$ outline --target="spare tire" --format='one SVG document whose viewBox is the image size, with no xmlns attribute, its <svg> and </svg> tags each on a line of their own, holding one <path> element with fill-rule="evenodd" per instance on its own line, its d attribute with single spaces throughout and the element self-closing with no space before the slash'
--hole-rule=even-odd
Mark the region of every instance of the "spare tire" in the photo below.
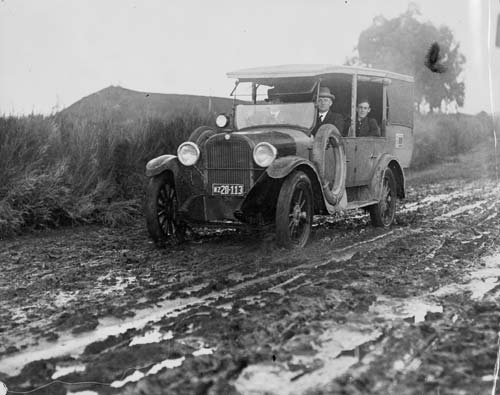
<svg viewBox="0 0 500 395">
<path fill-rule="evenodd" d="M 312 153 L 312 161 L 316 167 L 320 177 L 324 194 L 326 199 L 330 204 L 335 205 L 340 202 L 345 192 L 345 188 L 346 172 L 347 168 L 345 151 L 342 136 L 336 127 L 330 124 L 326 124 L 321 126 L 316 134 L 313 144 Z"/>
</svg>

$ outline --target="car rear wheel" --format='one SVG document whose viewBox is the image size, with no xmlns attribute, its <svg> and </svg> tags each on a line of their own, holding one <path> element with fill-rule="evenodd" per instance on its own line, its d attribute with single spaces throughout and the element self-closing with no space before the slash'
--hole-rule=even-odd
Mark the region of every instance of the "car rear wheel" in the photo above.
<svg viewBox="0 0 500 395">
<path fill-rule="evenodd" d="M 147 188 L 146 215 L 147 229 L 152 239 L 158 244 L 162 244 L 168 241 L 175 239 L 180 242 L 184 241 L 186 229 L 184 225 L 178 221 L 178 203 L 174 183 L 171 174 L 165 172 L 151 178 Z"/>
<path fill-rule="evenodd" d="M 389 227 L 392 223 L 394 219 L 396 210 L 396 202 L 397 196 L 396 192 L 397 187 L 394 175 L 390 168 L 386 168 L 384 172 L 383 178 L 381 195 L 379 203 L 369 207 L 370 216 L 373 225 L 379 227 Z"/>
<path fill-rule="evenodd" d="M 311 182 L 307 175 L 300 170 L 289 175 L 285 180 L 280 190 L 276 210 L 276 236 L 278 245 L 285 247 L 294 247 L 292 246 L 304 247 L 308 242 L 311 231 L 313 212 L 313 204 Z"/>
</svg>

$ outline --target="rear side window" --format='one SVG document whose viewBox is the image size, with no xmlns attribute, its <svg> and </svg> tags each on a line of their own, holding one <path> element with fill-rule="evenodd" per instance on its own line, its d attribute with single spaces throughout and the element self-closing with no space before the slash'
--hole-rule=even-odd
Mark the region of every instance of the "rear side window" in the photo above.
<svg viewBox="0 0 500 395">
<path fill-rule="evenodd" d="M 409 82 L 397 80 L 392 80 L 388 87 L 388 121 L 392 124 L 396 124 L 411 127 L 413 126 L 413 111 L 414 107 L 413 94 L 413 84 Z"/>
</svg>

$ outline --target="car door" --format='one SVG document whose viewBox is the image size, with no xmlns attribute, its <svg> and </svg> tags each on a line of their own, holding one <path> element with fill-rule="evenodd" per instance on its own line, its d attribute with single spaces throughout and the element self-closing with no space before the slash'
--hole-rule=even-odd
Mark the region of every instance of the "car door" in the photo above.
<svg viewBox="0 0 500 395">
<path fill-rule="evenodd" d="M 356 154 L 356 138 L 352 137 L 343 137 L 346 160 L 346 180 L 345 184 L 347 188 L 355 185 L 356 160 L 355 158 Z"/>
<path fill-rule="evenodd" d="M 355 147 L 354 185 L 357 186 L 368 185 L 371 179 L 371 175 L 378 160 L 382 154 L 385 143 L 385 137 L 356 137 Z"/>
</svg>

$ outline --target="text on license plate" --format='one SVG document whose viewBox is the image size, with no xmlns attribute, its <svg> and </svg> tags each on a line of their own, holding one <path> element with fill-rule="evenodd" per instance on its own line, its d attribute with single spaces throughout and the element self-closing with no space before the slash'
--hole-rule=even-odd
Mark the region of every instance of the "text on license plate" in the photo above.
<svg viewBox="0 0 500 395">
<path fill-rule="evenodd" d="M 228 195 L 243 195 L 244 193 L 244 185 L 242 184 L 212 184 L 212 190 L 213 194 Z"/>
</svg>

